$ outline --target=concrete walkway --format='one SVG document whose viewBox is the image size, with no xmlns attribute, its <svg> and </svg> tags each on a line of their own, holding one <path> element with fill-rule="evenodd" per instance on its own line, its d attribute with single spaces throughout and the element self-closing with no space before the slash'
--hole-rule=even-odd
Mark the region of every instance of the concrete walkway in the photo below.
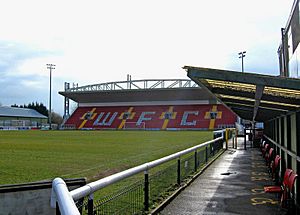
<svg viewBox="0 0 300 215">
<path fill-rule="evenodd" d="M 254 215 L 266 214 L 284 214 L 278 203 L 278 198 L 273 194 L 265 194 L 262 188 L 266 185 L 274 185 L 267 172 L 267 168 L 258 148 L 249 148 L 243 151 L 243 139 L 239 137 L 238 144 L 238 149 L 229 149 L 218 159 L 213 164 L 188 187 L 183 191 L 168 205 L 159 213 L 165 215 L 169 214 L 173 215 L 190 214 L 248 214 Z"/>
</svg>

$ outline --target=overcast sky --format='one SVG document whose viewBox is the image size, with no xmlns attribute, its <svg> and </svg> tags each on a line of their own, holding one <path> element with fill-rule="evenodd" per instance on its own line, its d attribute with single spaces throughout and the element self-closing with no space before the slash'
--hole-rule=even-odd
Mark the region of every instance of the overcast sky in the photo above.
<svg viewBox="0 0 300 215">
<path fill-rule="evenodd" d="M 280 28 L 285 27 L 294 0 L 180 0 L 106 0 L 88 0 L 82 1 L 70 0 L 8 0 L 0 0 L 0 76 L 0 103 L 4 105 L 21 104 L 38 101 L 48 106 L 49 96 L 49 71 L 46 67 L 47 63 L 55 64 L 56 68 L 53 72 L 53 110 L 63 114 L 63 97 L 58 94 L 64 87 L 64 82 L 77 83 L 81 86 L 89 84 L 126 80 L 126 75 L 131 73 L 132 79 L 169 78 L 187 78 L 186 72 L 181 68 L 185 65 L 235 70 L 241 70 L 241 62 L 238 56 L 238 51 L 247 51 L 245 61 L 245 72 L 279 75 L 277 50 L 280 43 Z"/>
</svg>

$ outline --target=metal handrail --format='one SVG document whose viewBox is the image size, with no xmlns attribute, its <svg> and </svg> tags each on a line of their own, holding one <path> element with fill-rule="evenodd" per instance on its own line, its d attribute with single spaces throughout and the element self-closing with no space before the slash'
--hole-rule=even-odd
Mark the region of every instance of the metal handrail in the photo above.
<svg viewBox="0 0 300 215">
<path fill-rule="evenodd" d="M 56 206 L 56 202 L 58 202 L 59 208 L 62 215 L 71 215 L 69 214 L 76 215 L 80 215 L 80 213 L 73 199 L 68 190 L 66 183 L 60 178 L 55 178 L 52 183 L 51 203 L 51 207 L 55 208 Z"/>
<path fill-rule="evenodd" d="M 121 180 L 129 177 L 144 171 L 147 171 L 152 168 L 169 161 L 180 157 L 181 156 L 196 150 L 199 148 L 203 147 L 219 140 L 224 139 L 221 137 L 215 139 L 199 145 L 190 148 L 176 153 L 162 158 L 151 162 L 147 163 L 141 165 L 115 174 L 99 180 L 94 182 L 92 182 L 84 186 L 70 192 L 72 196 L 75 201 L 96 191 Z"/>
<path fill-rule="evenodd" d="M 277 143 L 269 137 L 268 136 L 264 135 L 264 139 L 265 138 L 273 144 L 275 145 L 288 154 L 293 158 L 296 159 L 299 163 L 300 161 L 300 157 L 296 155 L 296 154 L 287 149 L 286 147 L 282 146 L 281 145 Z"/>
<path fill-rule="evenodd" d="M 79 212 L 74 202 L 84 197 L 92 194 L 98 190 L 112 184 L 129 177 L 137 174 L 141 172 L 146 172 L 150 169 L 159 165 L 175 159 L 179 159 L 181 155 L 182 156 L 191 152 L 195 151 L 200 148 L 208 145 L 215 142 L 223 139 L 223 136 L 187 149 L 162 158 L 157 160 L 140 165 L 118 173 L 112 175 L 88 184 L 82 187 L 76 189 L 69 192 L 65 183 L 63 185 L 63 179 L 59 178 L 55 178 L 52 183 L 54 195 L 59 205 L 60 210 L 62 215 L 66 215 L 71 213 L 63 213 L 69 210 L 68 208 L 72 208 L 72 210 Z M 51 206 L 55 207 L 53 200 Z"/>
</svg>

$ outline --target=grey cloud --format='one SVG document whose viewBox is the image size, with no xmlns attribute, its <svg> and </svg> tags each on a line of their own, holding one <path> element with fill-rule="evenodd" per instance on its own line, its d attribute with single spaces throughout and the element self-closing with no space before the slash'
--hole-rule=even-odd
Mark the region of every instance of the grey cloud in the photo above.
<svg viewBox="0 0 300 215">
<path fill-rule="evenodd" d="M 36 102 L 34 101 L 41 102 L 48 106 L 49 96 L 49 78 L 44 76 L 32 75 L 20 75 L 16 76 L 6 76 L 0 79 L 0 85 L 2 86 L 2 90 L 0 92 L 0 104 L 8 106 L 15 104 L 21 105 L 22 104 L 27 104 L 31 102 Z M 57 93 L 62 90 L 64 81 L 60 79 L 53 78 L 52 81 L 53 85 L 52 86 L 52 109 L 58 113 L 63 114 L 63 97 Z"/>
<path fill-rule="evenodd" d="M 2 87 L 2 89 L 0 92 L 0 101 L 5 104 L 10 104 L 13 100 L 15 104 L 18 100 L 25 102 L 26 98 L 33 97 L 38 97 L 42 96 L 40 95 L 42 90 L 40 91 L 35 87 L 30 87 L 25 83 L 30 82 L 30 83 L 34 82 L 41 83 L 41 84 L 45 82 L 42 77 L 34 75 L 27 75 L 25 76 L 7 76 L 3 78 L 1 78 L 0 83 Z"/>
<path fill-rule="evenodd" d="M 49 98 L 49 78 L 44 76 L 27 74 L 23 74 L 18 71 L 19 70 L 18 66 L 27 60 L 32 59 L 39 57 L 44 57 L 62 54 L 56 51 L 41 50 L 35 47 L 31 47 L 30 45 L 22 43 L 7 41 L 0 41 L 0 83 L 1 87 L 0 96 L 0 103 L 9 106 L 13 104 L 27 104 L 35 101 L 42 102 L 46 104 Z M 53 89 L 53 96 L 55 102 L 58 89 Z"/>
<path fill-rule="evenodd" d="M 9 41 L 0 41 L 0 73 L 1 75 L 13 70 L 15 68 L 23 61 L 37 57 L 49 56 L 59 53 L 57 52 L 51 51 L 38 49 L 38 48 L 31 46 L 27 44 Z"/>
</svg>

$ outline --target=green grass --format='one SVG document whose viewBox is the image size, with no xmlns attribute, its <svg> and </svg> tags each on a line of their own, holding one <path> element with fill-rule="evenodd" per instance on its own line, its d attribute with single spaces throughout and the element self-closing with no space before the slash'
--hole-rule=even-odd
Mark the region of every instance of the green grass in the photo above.
<svg viewBox="0 0 300 215">
<path fill-rule="evenodd" d="M 212 132 L 198 131 L 182 131 L 178 132 L 170 131 L 0 131 L 0 184 L 8 184 L 28 182 L 50 179 L 57 177 L 71 178 L 76 177 L 86 177 L 90 180 L 95 180 L 146 162 L 154 160 L 173 153 L 204 142 L 212 139 Z"/>
</svg>

